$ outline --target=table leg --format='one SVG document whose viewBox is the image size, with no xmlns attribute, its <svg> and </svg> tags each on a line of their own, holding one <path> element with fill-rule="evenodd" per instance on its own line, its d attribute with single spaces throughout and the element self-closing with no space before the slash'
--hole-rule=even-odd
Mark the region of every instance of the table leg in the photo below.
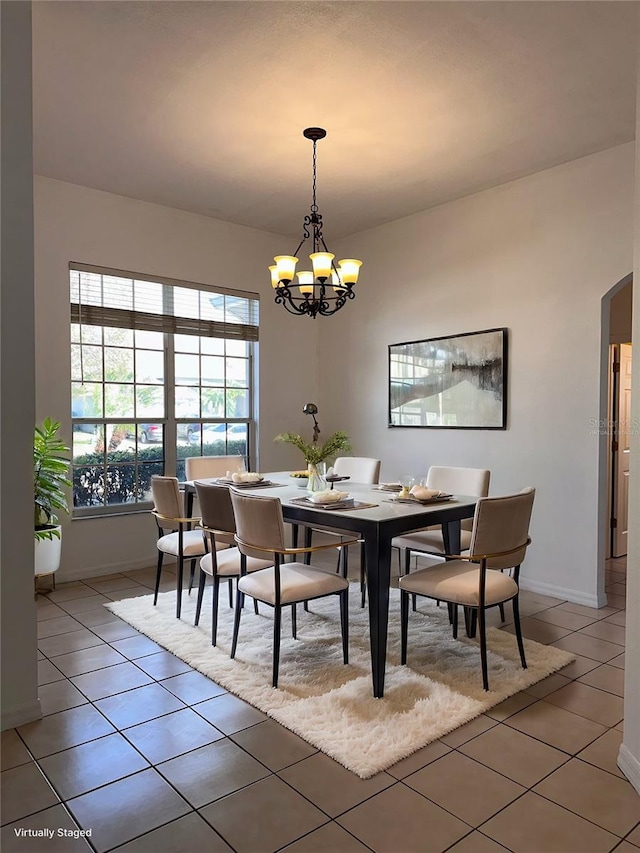
<svg viewBox="0 0 640 853">
<path fill-rule="evenodd" d="M 461 546 L 461 525 L 459 520 L 446 522 L 442 523 L 442 529 L 445 554 L 454 555 L 459 555 Z"/>
<path fill-rule="evenodd" d="M 378 531 L 365 536 L 365 556 L 368 580 L 369 604 L 370 639 L 372 667 L 373 693 L 375 698 L 381 698 L 384 694 L 384 688 L 386 657 L 389 604 L 390 571 L 391 557 L 391 539 L 382 537 Z"/>
</svg>

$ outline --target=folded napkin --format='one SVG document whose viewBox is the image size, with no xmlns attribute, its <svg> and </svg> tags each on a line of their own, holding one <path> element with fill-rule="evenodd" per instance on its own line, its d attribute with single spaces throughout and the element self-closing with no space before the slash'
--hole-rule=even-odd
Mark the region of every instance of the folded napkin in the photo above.
<svg viewBox="0 0 640 853">
<path fill-rule="evenodd" d="M 327 490 L 313 493 L 308 496 L 308 500 L 314 503 L 331 503 L 344 500 L 349 497 L 349 493 L 336 490 Z"/>
<path fill-rule="evenodd" d="M 410 495 L 411 495 L 418 500 L 428 500 L 436 497 L 441 494 L 439 490 L 431 489 L 418 485 L 414 485 L 410 491 Z"/>
<path fill-rule="evenodd" d="M 251 472 L 233 473 L 227 470 L 226 479 L 230 480 L 234 483 L 255 483 L 259 482 L 264 478 L 258 473 Z"/>
</svg>

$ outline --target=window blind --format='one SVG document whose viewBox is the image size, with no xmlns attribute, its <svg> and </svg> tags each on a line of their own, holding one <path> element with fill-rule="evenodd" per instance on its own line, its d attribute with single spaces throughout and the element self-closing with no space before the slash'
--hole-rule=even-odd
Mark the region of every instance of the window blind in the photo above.
<svg viewBox="0 0 640 853">
<path fill-rule="evenodd" d="M 252 341 L 258 341 L 259 301 L 257 294 L 199 286 L 189 283 L 132 274 L 72 263 L 70 267 L 71 296 L 71 322 L 83 325 L 92 325 Z"/>
</svg>

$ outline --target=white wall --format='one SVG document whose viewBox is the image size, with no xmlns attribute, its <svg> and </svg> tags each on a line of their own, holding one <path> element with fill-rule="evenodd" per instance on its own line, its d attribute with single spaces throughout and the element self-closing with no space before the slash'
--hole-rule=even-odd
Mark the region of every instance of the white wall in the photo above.
<svg viewBox="0 0 640 853">
<path fill-rule="evenodd" d="M 598 590 L 598 434 L 594 426 L 600 415 L 601 296 L 632 270 L 634 144 L 627 144 L 345 239 L 333 251 L 363 260 L 357 299 L 323 327 L 321 342 L 322 365 L 320 403 L 325 428 L 345 428 L 353 438 L 354 453 L 382 458 L 382 479 L 392 479 L 404 472 L 424 473 L 431 464 L 489 467 L 492 471 L 491 494 L 506 493 L 532 484 L 538 488 L 532 528 L 533 544 L 523 568 L 523 585 L 589 605 L 604 604 L 602 588 Z M 509 328 L 508 430 L 490 431 L 387 428 L 388 344 L 502 326 Z"/>
<path fill-rule="evenodd" d="M 1 331 L 0 343 L 2 399 L 0 414 L 0 441 L 2 464 L 0 483 L 2 612 L 2 667 L 1 726 L 3 730 L 39 718 L 41 713 L 36 684 L 36 621 L 34 595 L 33 478 L 34 354 L 33 230 L 31 78 L 31 3 L 1 3 L 0 7 L 2 104 L 1 168 L 2 172 L 1 212 L 2 220 L 1 266 L 2 284 L 0 295 Z"/>
<path fill-rule="evenodd" d="M 66 442 L 71 442 L 70 411 L 69 295 L 68 262 L 84 262 L 118 269 L 259 292 L 261 296 L 259 359 L 259 439 L 258 466 L 267 471 L 300 466 L 299 454 L 285 445 L 274 445 L 273 438 L 281 430 L 309 431 L 310 425 L 301 410 L 305 402 L 317 396 L 317 324 L 307 318 L 294 318 L 274 304 L 267 267 L 275 254 L 291 250 L 294 240 L 204 217 L 37 176 L 35 184 L 36 337 L 36 413 L 38 421 L 48 415 L 63 422 Z M 155 562 L 154 525 L 149 514 L 98 520 L 78 520 L 65 524 L 61 581 Z"/>
<path fill-rule="evenodd" d="M 610 316 L 609 341 L 611 344 L 622 343 L 630 343 L 632 335 L 633 295 L 633 286 L 630 282 L 611 298 L 610 311 Z"/>
</svg>

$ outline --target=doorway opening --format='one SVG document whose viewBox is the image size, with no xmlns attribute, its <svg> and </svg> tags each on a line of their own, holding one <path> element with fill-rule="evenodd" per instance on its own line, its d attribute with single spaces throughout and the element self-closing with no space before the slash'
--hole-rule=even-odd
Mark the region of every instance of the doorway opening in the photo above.
<svg viewBox="0 0 640 853">
<path fill-rule="evenodd" d="M 632 275 L 618 282 L 602 299 L 602 351 L 601 416 L 598 422 L 600 442 L 600 468 L 598 576 L 598 598 L 602 603 L 623 604 L 626 596 L 626 567 L 628 516 L 629 471 L 631 420 L 630 407 L 631 391 L 632 335 Z"/>
</svg>

